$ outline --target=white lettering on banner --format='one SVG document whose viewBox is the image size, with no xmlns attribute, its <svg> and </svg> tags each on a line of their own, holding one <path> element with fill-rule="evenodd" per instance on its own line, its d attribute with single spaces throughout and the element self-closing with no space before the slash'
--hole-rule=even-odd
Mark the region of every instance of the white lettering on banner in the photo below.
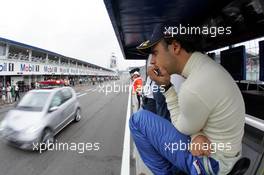
<svg viewBox="0 0 264 175">
<path fill-rule="evenodd" d="M 3 63 L 5 64 L 0 64 L 0 72 L 7 71 L 7 63 Z"/>
<path fill-rule="evenodd" d="M 0 72 L 14 71 L 14 63 L 2 63 L 4 64 L 0 64 Z"/>
<path fill-rule="evenodd" d="M 52 73 L 50 72 L 54 73 L 57 73 L 57 67 L 45 66 L 44 67 L 44 72 L 47 72 Z"/>
<path fill-rule="evenodd" d="M 20 71 L 27 72 L 39 72 L 39 65 L 24 64 L 21 64 L 20 69 Z"/>
<path fill-rule="evenodd" d="M 85 74 L 85 70 L 79 70 L 80 75 L 81 74 Z"/>
<path fill-rule="evenodd" d="M 69 68 L 65 68 L 61 67 L 60 70 L 61 73 L 69 73 Z"/>
<path fill-rule="evenodd" d="M 21 62 L 17 61 L 17 62 L 2 60 L 0 58 L 0 72 L 1 76 L 4 75 L 25 75 L 30 74 L 34 75 L 47 74 L 54 74 L 58 75 L 62 74 L 64 75 L 68 74 L 73 75 L 111 75 L 111 73 L 102 72 L 98 70 L 99 71 L 95 71 L 88 68 L 72 68 L 67 66 L 63 67 L 65 66 L 48 65 L 40 63 L 31 63 Z"/>
<path fill-rule="evenodd" d="M 9 71 L 14 71 L 14 63 L 8 63 L 9 67 Z"/>
<path fill-rule="evenodd" d="M 71 68 L 70 73 L 74 74 L 78 74 L 78 69 L 72 69 Z"/>
</svg>

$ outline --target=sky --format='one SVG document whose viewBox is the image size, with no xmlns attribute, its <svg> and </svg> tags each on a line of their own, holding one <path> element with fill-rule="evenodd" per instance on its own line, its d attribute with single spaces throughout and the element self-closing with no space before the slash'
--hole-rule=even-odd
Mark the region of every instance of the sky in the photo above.
<svg viewBox="0 0 264 175">
<path fill-rule="evenodd" d="M 21 0 L 0 0 L 1 7 L 0 14 L 0 37 L 13 40 L 48 50 L 70 57 L 86 61 L 104 67 L 108 67 L 109 65 L 111 54 L 114 53 L 117 58 L 117 62 L 119 70 L 123 70 L 131 66 L 140 66 L 144 65 L 145 61 L 127 60 L 124 59 L 113 29 L 111 22 L 106 10 L 103 0 Z"/>
</svg>

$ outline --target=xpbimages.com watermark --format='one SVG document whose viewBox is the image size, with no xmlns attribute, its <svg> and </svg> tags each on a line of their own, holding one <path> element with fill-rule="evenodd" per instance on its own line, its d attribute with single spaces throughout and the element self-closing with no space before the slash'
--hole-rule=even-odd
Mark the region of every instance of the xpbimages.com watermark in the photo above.
<svg viewBox="0 0 264 175">
<path fill-rule="evenodd" d="M 98 91 L 100 93 L 105 93 L 103 94 L 107 95 L 111 93 L 124 93 L 129 92 L 130 86 L 131 85 L 124 84 L 120 84 L 112 83 L 114 84 L 99 85 L 98 88 L 99 88 Z M 136 88 L 135 91 L 141 94 L 148 95 L 149 95 L 154 92 L 165 92 L 165 85 L 146 85 L 145 86 Z M 134 87 L 131 84 L 132 88 Z"/>
<path fill-rule="evenodd" d="M 54 142 L 49 142 L 49 141 L 46 143 L 33 143 L 33 151 L 37 151 L 40 153 L 42 153 L 46 151 L 75 151 L 80 154 L 82 154 L 87 151 L 99 151 L 100 149 L 100 143 L 96 142 L 92 143 L 88 142 L 84 143 L 85 142 L 75 143 L 73 142 L 69 143 L 57 142 L 57 140 Z"/>
<path fill-rule="evenodd" d="M 211 37 L 215 37 L 218 35 L 229 35 L 233 32 L 231 31 L 232 27 L 214 26 L 193 26 L 188 25 L 190 24 L 184 25 L 180 24 L 177 26 L 172 26 L 164 27 L 164 35 L 171 37 L 173 37 L 177 35 L 206 35 Z"/>
<path fill-rule="evenodd" d="M 173 153 L 177 151 L 195 150 L 210 150 L 211 153 L 216 153 L 216 151 L 230 151 L 232 147 L 231 148 L 231 143 L 209 143 L 211 144 L 206 143 L 202 144 L 196 143 L 185 143 L 180 140 L 179 142 L 167 143 L 166 141 L 164 144 L 164 150 Z"/>
</svg>

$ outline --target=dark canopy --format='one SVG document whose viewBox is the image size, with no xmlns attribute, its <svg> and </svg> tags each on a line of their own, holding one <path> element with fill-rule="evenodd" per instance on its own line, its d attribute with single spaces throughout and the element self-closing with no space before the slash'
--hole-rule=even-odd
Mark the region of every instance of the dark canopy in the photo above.
<svg viewBox="0 0 264 175">
<path fill-rule="evenodd" d="M 105 4 L 125 59 L 146 59 L 146 56 L 141 55 L 136 49 L 136 46 L 148 39 L 155 24 L 166 21 L 171 21 L 177 23 L 189 24 L 193 26 L 232 26 L 232 34 L 227 36 L 223 35 L 215 37 L 204 36 L 202 47 L 204 51 L 208 51 L 240 42 L 259 37 L 264 35 L 264 16 L 263 14 L 264 4 L 263 0 L 237 0 L 233 1 L 229 0 L 220 0 L 216 1 L 210 0 L 104 0 Z"/>
</svg>

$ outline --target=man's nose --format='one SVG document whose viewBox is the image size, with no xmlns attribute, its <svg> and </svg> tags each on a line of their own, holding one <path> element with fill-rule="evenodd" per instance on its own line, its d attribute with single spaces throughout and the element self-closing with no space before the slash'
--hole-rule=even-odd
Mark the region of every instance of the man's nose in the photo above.
<svg viewBox="0 0 264 175">
<path fill-rule="evenodd" d="M 156 64 L 156 60 L 155 56 L 152 55 L 150 62 L 150 64 Z"/>
</svg>

